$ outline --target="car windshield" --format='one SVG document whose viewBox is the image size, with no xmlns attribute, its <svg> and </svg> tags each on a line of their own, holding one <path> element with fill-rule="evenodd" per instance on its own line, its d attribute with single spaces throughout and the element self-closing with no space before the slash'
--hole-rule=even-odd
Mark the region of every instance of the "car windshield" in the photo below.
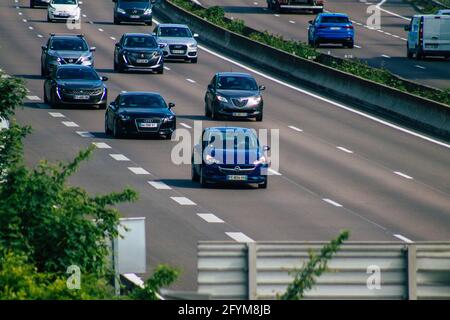
<svg viewBox="0 0 450 320">
<path fill-rule="evenodd" d="M 120 0 L 120 2 L 149 2 L 149 0 Z"/>
<path fill-rule="evenodd" d="M 81 80 L 100 80 L 100 78 L 96 72 L 90 68 L 62 68 L 64 69 L 59 69 L 57 72 L 57 79 L 62 79 Z"/>
<path fill-rule="evenodd" d="M 77 38 L 75 39 L 53 39 L 51 43 L 50 48 L 52 50 L 59 50 L 64 51 L 62 50 L 73 51 L 87 51 L 88 47 L 86 43 L 83 39 Z"/>
<path fill-rule="evenodd" d="M 217 149 L 229 149 L 244 150 L 257 149 L 259 145 L 256 135 L 252 131 L 244 130 L 226 130 L 224 131 L 215 130 L 208 132 L 205 138 L 209 147 Z"/>
<path fill-rule="evenodd" d="M 253 78 L 241 76 L 221 76 L 218 81 L 217 86 L 218 89 L 223 90 L 257 90 L 258 88 L 256 82 Z"/>
<path fill-rule="evenodd" d="M 156 48 L 157 44 L 154 38 L 150 36 L 129 36 L 125 38 L 124 46 L 128 47 L 143 48 Z"/>
<path fill-rule="evenodd" d="M 159 30 L 159 36 L 164 37 L 192 37 L 192 35 L 189 29 L 185 27 L 161 27 Z"/>
<path fill-rule="evenodd" d="M 144 95 L 129 95 L 123 96 L 120 100 L 119 108 L 168 108 L 164 100 L 161 96 L 157 95 L 152 95 L 146 94 Z"/>
<path fill-rule="evenodd" d="M 55 4 L 59 5 L 59 4 L 63 5 L 67 4 L 65 5 L 76 5 L 77 3 L 77 1 L 75 0 L 52 0 L 51 4 Z"/>
<path fill-rule="evenodd" d="M 345 23 L 349 23 L 349 19 L 347 17 L 339 16 L 325 16 L 323 17 L 322 17 L 320 22 L 323 23 L 340 23 L 344 24 Z"/>
</svg>

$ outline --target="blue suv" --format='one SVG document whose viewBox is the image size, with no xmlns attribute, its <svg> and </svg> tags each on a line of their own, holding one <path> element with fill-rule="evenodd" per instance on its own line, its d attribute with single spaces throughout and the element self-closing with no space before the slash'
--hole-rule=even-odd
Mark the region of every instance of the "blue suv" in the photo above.
<svg viewBox="0 0 450 320">
<path fill-rule="evenodd" d="M 314 47 L 319 47 L 320 44 L 329 43 L 339 43 L 349 48 L 353 48 L 354 44 L 354 30 L 353 25 L 346 14 L 334 13 L 323 13 L 318 15 L 313 21 L 309 21 L 308 34 L 308 44 Z"/>
<path fill-rule="evenodd" d="M 199 143 L 194 146 L 191 162 L 191 166 L 192 180 L 200 183 L 203 188 L 212 182 L 219 183 L 244 184 L 257 184 L 259 188 L 267 188 L 267 184 L 268 178 L 267 173 L 269 165 L 266 152 L 270 149 L 269 146 L 261 146 L 255 130 L 246 128 L 236 127 L 211 127 L 203 130 Z"/>
</svg>

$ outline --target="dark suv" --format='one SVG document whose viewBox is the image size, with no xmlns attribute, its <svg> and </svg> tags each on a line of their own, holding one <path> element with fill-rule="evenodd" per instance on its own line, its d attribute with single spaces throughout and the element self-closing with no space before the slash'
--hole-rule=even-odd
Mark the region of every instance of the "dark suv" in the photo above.
<svg viewBox="0 0 450 320">
<path fill-rule="evenodd" d="M 56 66 L 70 64 L 80 65 L 94 67 L 94 57 L 93 53 L 96 48 L 94 47 L 89 47 L 83 35 L 61 35 L 51 34 L 46 45 L 42 46 L 41 61 L 41 75 L 44 76 L 48 75 Z"/>
<path fill-rule="evenodd" d="M 126 33 L 121 38 L 119 42 L 115 44 L 114 59 L 114 70 L 120 72 L 127 70 L 148 70 L 156 72 L 160 74 L 164 73 L 164 56 L 155 39 L 152 35 L 136 33 Z"/>
<path fill-rule="evenodd" d="M 102 109 L 106 109 L 107 101 L 107 89 L 104 83 L 108 78 L 99 76 L 93 68 L 85 66 L 69 65 L 55 67 L 47 78 L 44 83 L 44 102 L 50 104 L 51 107 L 57 107 L 61 105 L 97 105 Z"/>
<path fill-rule="evenodd" d="M 111 0 L 115 3 L 114 10 L 114 24 L 119 24 L 122 22 L 137 22 L 144 23 L 147 25 L 152 25 L 152 1 L 148 0 Z"/>
</svg>

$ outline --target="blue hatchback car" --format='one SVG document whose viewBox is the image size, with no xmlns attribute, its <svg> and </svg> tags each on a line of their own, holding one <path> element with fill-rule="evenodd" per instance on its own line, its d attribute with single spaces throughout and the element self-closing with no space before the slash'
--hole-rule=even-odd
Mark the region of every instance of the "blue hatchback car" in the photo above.
<svg viewBox="0 0 450 320">
<path fill-rule="evenodd" d="M 204 187 L 211 183 L 257 184 L 259 188 L 267 188 L 267 183 L 268 179 L 267 172 L 269 165 L 266 153 L 270 148 L 267 146 L 261 146 L 255 130 L 246 128 L 236 127 L 211 127 L 203 130 L 199 143 L 194 146 L 191 163 L 192 176 L 192 180 L 198 182 Z"/>
<path fill-rule="evenodd" d="M 316 20 L 309 21 L 308 34 L 308 44 L 314 47 L 319 47 L 320 44 L 331 43 L 338 43 L 349 48 L 353 48 L 354 44 L 354 30 L 353 25 L 346 14 L 336 13 L 321 13 L 314 19 Z"/>
</svg>

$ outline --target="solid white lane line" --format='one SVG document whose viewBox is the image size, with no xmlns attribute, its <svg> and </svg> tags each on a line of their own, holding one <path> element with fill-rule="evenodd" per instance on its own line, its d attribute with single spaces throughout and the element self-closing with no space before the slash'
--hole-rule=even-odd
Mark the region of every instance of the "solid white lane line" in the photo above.
<svg viewBox="0 0 450 320">
<path fill-rule="evenodd" d="M 209 213 L 197 213 L 198 216 L 206 221 L 206 222 L 211 223 L 224 223 L 224 221 L 213 214 Z"/>
<path fill-rule="evenodd" d="M 82 137 L 87 138 L 94 138 L 94 134 L 93 136 L 90 132 L 86 131 L 76 131 L 76 133 Z"/>
<path fill-rule="evenodd" d="M 238 242 L 244 243 L 253 242 L 254 242 L 254 240 L 244 234 L 240 232 L 225 232 L 227 236 L 228 236 L 234 240 Z"/>
<path fill-rule="evenodd" d="M 291 20 L 288 21 L 290 22 L 288 23 L 295 24 L 295 21 Z"/>
<path fill-rule="evenodd" d="M 27 99 L 31 101 L 37 101 L 42 100 L 37 96 L 26 96 Z"/>
<path fill-rule="evenodd" d="M 128 167 L 128 169 L 132 172 L 137 175 L 149 175 L 150 173 L 144 169 L 140 167 Z"/>
<path fill-rule="evenodd" d="M 188 78 L 185 80 L 191 83 L 196 83 L 196 81 Z"/>
<path fill-rule="evenodd" d="M 397 17 L 407 21 L 410 21 L 410 19 L 408 18 L 395 13 L 387 10 L 381 7 L 387 0 L 383 0 L 375 6 L 379 8 L 379 10 L 380 10 L 384 12 Z M 368 1 L 367 4 L 369 4 Z"/>
<path fill-rule="evenodd" d="M 426 67 L 419 65 L 415 65 L 415 67 L 422 69 L 426 69 Z"/>
<path fill-rule="evenodd" d="M 358 45 L 355 45 L 353 46 L 359 49 L 363 48 L 362 47 Z"/>
<path fill-rule="evenodd" d="M 342 207 L 342 205 L 330 199 L 326 198 L 322 199 L 322 200 L 334 206 L 338 207 Z"/>
<path fill-rule="evenodd" d="M 37 37 L 42 38 L 44 37 L 40 34 L 37 34 Z"/>
<path fill-rule="evenodd" d="M 116 40 L 116 38 L 112 36 L 109 38 L 112 40 Z"/>
<path fill-rule="evenodd" d="M 266 171 L 268 171 L 268 175 L 272 175 L 281 176 L 282 174 L 277 171 L 274 170 L 270 168 Z"/>
<path fill-rule="evenodd" d="M 189 199 L 185 197 L 172 197 L 170 198 L 179 204 L 182 205 L 196 205 L 196 203 Z"/>
<path fill-rule="evenodd" d="M 408 41 L 407 40 L 406 38 L 401 38 L 403 37 L 399 38 L 404 41 Z"/>
<path fill-rule="evenodd" d="M 399 234 L 394 234 L 393 236 L 407 243 L 414 243 L 413 241 Z"/>
<path fill-rule="evenodd" d="M 161 190 L 171 190 L 172 188 L 163 182 L 159 181 L 148 181 L 149 184 L 155 188 Z"/>
<path fill-rule="evenodd" d="M 125 156 L 126 155 L 120 154 L 109 154 L 111 157 L 117 161 L 130 161 L 130 159 Z"/>
<path fill-rule="evenodd" d="M 65 117 L 62 113 L 56 112 L 49 112 L 49 116 L 50 115 L 53 117 L 57 118 L 61 118 Z"/>
<path fill-rule="evenodd" d="M 30 26 L 27 28 L 30 30 L 34 30 L 34 27 Z"/>
<path fill-rule="evenodd" d="M 82 17 L 86 18 L 88 16 L 86 14 L 82 14 Z"/>
<path fill-rule="evenodd" d="M 69 121 L 63 121 L 62 124 L 68 127 L 79 127 L 75 122 Z"/>
<path fill-rule="evenodd" d="M 19 15 L 22 15 L 22 12 L 18 12 Z"/>
<path fill-rule="evenodd" d="M 389 56 L 384 54 L 380 55 L 385 58 L 392 58 Z"/>
<path fill-rule="evenodd" d="M 185 123 L 181 122 L 180 121 L 180 125 L 186 128 L 191 129 L 192 127 Z"/>
<path fill-rule="evenodd" d="M 340 146 L 337 146 L 336 148 L 347 153 L 352 154 L 353 154 L 353 151 L 350 150 Z"/>
<path fill-rule="evenodd" d="M 303 132 L 303 130 L 297 127 L 293 126 L 288 126 L 289 128 L 298 132 Z"/>
<path fill-rule="evenodd" d="M 274 14 L 275 17 L 279 17 L 281 15 L 277 14 Z"/>
<path fill-rule="evenodd" d="M 98 28 L 98 31 L 103 32 L 104 30 L 102 28 Z"/>
<path fill-rule="evenodd" d="M 414 178 L 401 172 L 395 171 L 394 172 L 394 173 L 400 176 L 410 180 L 414 180 L 412 179 Z"/>
<path fill-rule="evenodd" d="M 95 142 L 91 143 L 95 146 L 97 147 L 95 148 L 104 149 L 112 149 L 110 148 L 112 147 L 107 144 L 103 142 Z"/>
</svg>

